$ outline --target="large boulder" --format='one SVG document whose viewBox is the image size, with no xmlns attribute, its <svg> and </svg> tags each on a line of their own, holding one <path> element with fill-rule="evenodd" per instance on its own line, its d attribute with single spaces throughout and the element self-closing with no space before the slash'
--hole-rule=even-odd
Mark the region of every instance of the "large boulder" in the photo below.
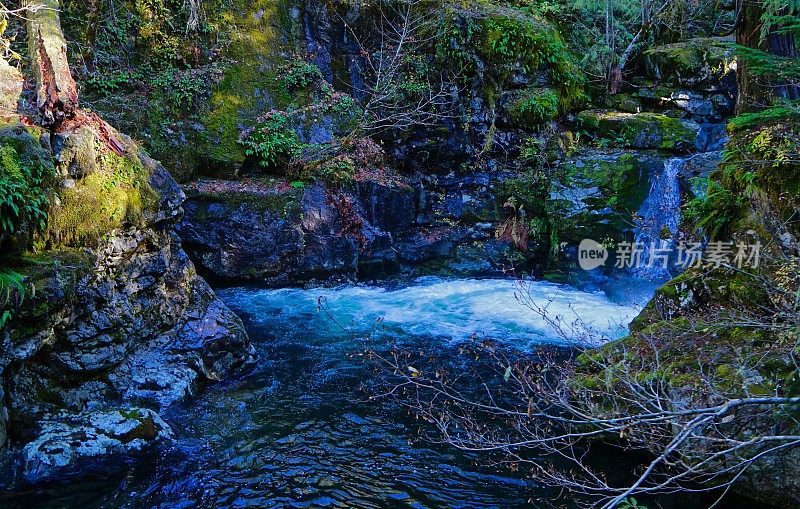
<svg viewBox="0 0 800 509">
<path fill-rule="evenodd" d="M 186 214 L 178 229 L 190 253 L 204 272 L 215 278 L 228 281 L 256 281 L 273 285 L 280 285 L 341 276 L 385 274 L 397 270 L 397 254 L 392 247 L 393 237 L 410 227 L 417 215 L 416 193 L 410 186 L 397 183 L 355 182 L 345 188 L 319 183 L 296 185 L 282 179 L 265 179 L 246 183 L 212 180 L 198 181 L 186 186 L 189 197 L 186 207 Z"/>
<path fill-rule="evenodd" d="M 657 46 L 646 51 L 644 56 L 645 68 L 648 75 L 662 83 L 692 89 L 712 91 L 735 88 L 735 50 L 733 42 L 727 39 L 711 37 L 712 38 L 698 38 L 672 44 Z"/>
<path fill-rule="evenodd" d="M 579 126 L 591 132 L 596 138 L 605 140 L 621 147 L 641 149 L 659 149 L 680 152 L 685 152 L 694 149 L 696 141 L 701 129 L 699 124 L 690 120 L 680 119 L 656 113 L 629 113 L 607 110 L 586 110 L 578 114 L 577 119 Z"/>
<path fill-rule="evenodd" d="M 653 176 L 664 166 L 665 159 L 663 155 L 647 151 L 629 151 L 602 149 L 585 149 L 566 159 L 554 169 L 550 191 L 548 208 L 558 225 L 558 235 L 561 242 L 576 244 L 585 238 L 600 240 L 608 237 L 619 238 L 632 228 L 634 213 L 639 210 L 649 193 Z"/>
<path fill-rule="evenodd" d="M 171 429 L 155 411 L 141 408 L 129 408 L 95 412 L 87 412 L 75 415 L 61 414 L 48 418 L 42 422 L 42 433 L 37 439 L 26 445 L 22 453 L 26 477 L 31 480 L 40 480 L 55 475 L 62 469 L 74 466 L 80 462 L 104 456 L 125 454 L 140 451 L 148 446 L 171 439 L 174 435 Z"/>
</svg>

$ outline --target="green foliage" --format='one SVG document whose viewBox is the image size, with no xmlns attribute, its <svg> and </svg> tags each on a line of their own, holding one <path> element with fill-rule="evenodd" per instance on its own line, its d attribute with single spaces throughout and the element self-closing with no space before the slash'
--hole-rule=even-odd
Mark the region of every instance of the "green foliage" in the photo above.
<svg viewBox="0 0 800 509">
<path fill-rule="evenodd" d="M 761 39 L 766 40 L 771 31 L 784 34 L 800 34 L 800 6 L 799 0 L 761 0 L 760 5 L 762 10 L 761 23 Z"/>
<path fill-rule="evenodd" d="M 557 94 L 553 91 L 549 89 L 531 89 L 525 93 L 510 105 L 509 112 L 511 117 L 514 122 L 523 127 L 530 127 L 555 118 L 559 112 L 559 100 Z"/>
<path fill-rule="evenodd" d="M 245 154 L 258 160 L 259 165 L 266 168 L 281 163 L 288 163 L 291 158 L 299 154 L 303 146 L 296 131 L 290 126 L 288 116 L 282 112 L 271 112 L 264 116 L 254 130 L 241 139 L 240 143 L 245 147 Z"/>
<path fill-rule="evenodd" d="M 712 238 L 716 238 L 727 228 L 729 224 L 741 215 L 741 210 L 747 204 L 743 196 L 736 196 L 721 184 L 713 179 L 709 179 L 707 189 L 703 195 L 697 197 L 688 202 L 684 207 L 684 220 L 696 230 L 704 232 Z"/>
<path fill-rule="evenodd" d="M 520 146 L 520 160 L 529 163 L 536 163 L 540 161 L 545 147 L 544 141 L 532 136 L 525 139 Z"/>
<path fill-rule="evenodd" d="M 316 179 L 326 182 L 336 184 L 340 184 L 352 181 L 355 175 L 355 164 L 352 158 L 345 154 L 339 154 L 334 157 L 329 159 L 324 159 L 315 164 L 309 165 L 304 169 Z"/>
<path fill-rule="evenodd" d="M 22 275 L 13 270 L 6 268 L 0 268 L 0 329 L 1 331 L 12 317 L 14 312 L 11 306 L 16 307 L 20 305 L 24 299 L 25 293 L 24 279 Z"/>
<path fill-rule="evenodd" d="M 631 497 L 626 497 L 621 503 L 618 507 L 618 509 L 647 509 L 646 506 L 640 504 L 635 498 Z"/>
<path fill-rule="evenodd" d="M 240 3 L 227 0 L 204 0 L 198 3 L 179 0 L 61 0 L 62 22 L 69 43 L 68 50 L 72 69 L 82 89 L 83 102 L 122 130 L 143 142 L 150 153 L 173 171 L 189 174 L 201 157 L 197 154 L 208 147 L 200 147 L 205 131 L 198 127 L 204 123 L 206 101 L 198 100 L 210 96 L 213 85 L 219 81 L 225 52 L 235 27 L 224 19 L 223 13 Z M 234 129 L 231 143 L 223 146 L 216 130 L 212 135 L 221 152 L 241 154 L 235 140 L 240 130 Z M 199 7 L 199 24 L 189 24 L 192 7 Z M 178 139 L 187 141 L 178 149 Z M 174 136 L 178 130 L 183 136 Z"/>
<path fill-rule="evenodd" d="M 208 93 L 208 78 L 201 72 L 189 71 L 181 71 L 170 67 L 152 77 L 149 81 L 152 86 L 159 88 L 162 92 L 177 109 L 188 109 L 193 107 L 196 98 L 200 96 Z"/>
<path fill-rule="evenodd" d="M 0 233 L 13 234 L 26 227 L 35 231 L 44 228 L 47 220 L 51 181 L 53 177 L 53 167 L 39 160 L 34 159 L 23 162 L 17 150 L 12 143 L 0 144 Z"/>
<path fill-rule="evenodd" d="M 764 77 L 780 81 L 795 80 L 800 80 L 800 61 L 795 57 L 782 57 L 757 49 L 739 45 L 736 49 L 738 56 L 743 59 L 747 66 L 747 71 L 753 75 Z"/>
<path fill-rule="evenodd" d="M 300 179 L 322 181 L 337 187 L 353 182 L 357 177 L 371 179 L 384 182 L 389 185 L 393 182 L 384 165 L 384 153 L 380 146 L 370 138 L 350 136 L 330 143 L 305 146 L 302 152 L 292 162 L 290 169 L 291 175 Z"/>
<path fill-rule="evenodd" d="M 686 216 L 698 229 L 702 229 L 713 238 L 735 227 L 738 222 L 745 220 L 752 200 L 768 199 L 780 219 L 789 222 L 800 204 L 800 180 L 797 176 L 800 168 L 800 126 L 797 120 L 764 121 L 774 115 L 767 110 L 761 118 L 754 114 L 745 115 L 745 119 L 737 119 L 737 123 L 718 170 L 710 176 L 706 196 L 697 198 L 688 204 Z"/>
<path fill-rule="evenodd" d="M 505 180 L 499 184 L 497 193 L 500 216 L 505 219 L 500 225 L 496 234 L 499 239 L 512 242 L 519 251 L 528 251 L 530 240 L 534 240 L 543 246 L 553 246 L 553 242 L 557 242 L 557 233 L 551 227 L 547 211 L 547 199 L 549 195 L 549 180 L 544 172 L 534 171 L 521 178 Z"/>
<path fill-rule="evenodd" d="M 88 75 L 85 81 L 89 91 L 93 92 L 103 97 L 107 97 L 120 91 L 134 86 L 137 82 L 143 78 L 143 73 L 127 70 L 125 71 L 113 71 L 106 73 L 95 72 Z"/>
<path fill-rule="evenodd" d="M 529 74 L 545 68 L 557 93 L 561 109 L 566 111 L 585 102 L 583 73 L 579 70 L 563 38 L 550 24 L 529 14 L 509 9 L 495 9 L 486 7 L 488 12 L 477 15 L 470 15 L 457 11 L 444 21 L 440 30 L 437 52 L 439 61 L 448 66 L 457 65 L 464 69 L 465 76 L 473 75 L 485 66 L 492 83 L 499 85 L 505 84 L 518 69 Z M 475 61 L 476 56 L 481 63 Z"/>
<path fill-rule="evenodd" d="M 283 67 L 281 74 L 281 81 L 284 87 L 289 90 L 302 89 L 307 87 L 323 79 L 322 71 L 315 64 L 300 60 L 296 60 Z"/>
<path fill-rule="evenodd" d="M 730 133 L 736 133 L 762 125 L 767 123 L 800 119 L 800 101 L 782 101 L 773 106 L 758 112 L 745 113 L 731 119 L 728 124 L 727 128 Z"/>
</svg>

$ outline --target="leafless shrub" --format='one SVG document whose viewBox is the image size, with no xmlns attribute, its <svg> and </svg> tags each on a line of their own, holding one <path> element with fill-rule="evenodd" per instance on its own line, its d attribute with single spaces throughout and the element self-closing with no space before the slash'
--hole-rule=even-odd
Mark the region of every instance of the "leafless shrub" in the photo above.
<svg viewBox="0 0 800 509">
<path fill-rule="evenodd" d="M 368 135 L 388 130 L 407 131 L 415 127 L 435 127 L 451 116 L 450 111 L 455 98 L 458 94 L 457 80 L 458 70 L 445 70 L 437 68 L 430 60 L 431 48 L 436 42 L 440 13 L 424 0 L 376 0 L 363 6 L 377 22 L 367 34 L 362 33 L 343 17 L 340 17 L 348 34 L 357 45 L 364 68 L 364 84 L 355 86 L 354 95 L 363 99 L 363 111 L 359 127 Z"/>
<path fill-rule="evenodd" d="M 629 337 L 598 348 L 591 347 L 606 340 L 577 316 L 572 320 L 550 314 L 547 304 L 532 297 L 527 283 L 521 281 L 517 299 L 549 323 L 569 349 L 543 348 L 534 354 L 515 352 L 494 342 L 478 341 L 460 347 L 462 363 L 443 363 L 429 353 L 393 349 L 388 353 L 368 351 L 388 385 L 376 398 L 390 398 L 427 423 L 426 439 L 468 451 L 483 451 L 488 457 L 501 452 L 503 466 L 528 473 L 537 481 L 568 491 L 588 507 L 613 508 L 631 497 L 710 491 L 721 498 L 751 470 L 762 469 L 767 461 L 800 445 L 797 413 L 800 397 L 786 386 L 791 376 L 768 379 L 769 365 L 779 364 L 782 373 L 798 372 L 798 295 L 799 264 L 786 271 L 786 260 L 781 260 L 783 277 L 768 267 L 758 273 L 743 274 L 757 303 L 751 306 L 702 305 L 677 319 L 674 308 L 661 327 L 646 328 Z M 648 451 L 648 459 L 622 481 L 607 465 L 597 464 L 591 451 L 599 441 L 627 451 Z M 694 275 L 698 291 L 726 275 L 700 272 Z M 735 271 L 730 266 L 716 271 Z M 658 313 L 657 306 L 647 312 Z"/>
</svg>

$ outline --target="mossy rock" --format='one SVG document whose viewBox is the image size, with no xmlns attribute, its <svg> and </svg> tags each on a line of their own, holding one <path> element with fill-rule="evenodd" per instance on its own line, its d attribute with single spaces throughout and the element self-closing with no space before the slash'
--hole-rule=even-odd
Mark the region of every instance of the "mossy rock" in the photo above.
<svg viewBox="0 0 800 509">
<path fill-rule="evenodd" d="M 126 153 L 120 156 L 104 145 L 93 129 L 86 128 L 69 134 L 63 142 L 63 151 L 57 151 L 57 167 L 62 175 L 77 177 L 64 180 L 51 209 L 46 231 L 37 241 L 38 247 L 91 247 L 97 245 L 101 237 L 118 228 L 141 226 L 158 212 L 160 198 L 149 182 L 151 171 L 142 161 L 138 147 L 132 143 L 126 143 Z"/>
<path fill-rule="evenodd" d="M 257 119 L 271 108 L 280 109 L 288 105 L 294 98 L 281 85 L 279 68 L 286 63 L 285 51 L 293 46 L 295 41 L 285 37 L 298 32 L 294 27 L 298 21 L 291 16 L 292 6 L 288 0 L 263 0 L 249 1 L 237 0 L 222 14 L 225 23 L 237 28 L 231 31 L 235 36 L 225 55 L 231 63 L 225 68 L 222 79 L 213 87 L 209 104 L 209 110 L 202 120 L 206 142 L 204 146 L 205 155 L 208 159 L 206 165 L 238 168 L 245 161 L 245 148 L 239 144 L 240 134 L 249 127 L 253 127 Z"/>
<path fill-rule="evenodd" d="M 641 98 L 631 94 L 617 94 L 615 95 L 611 95 L 605 99 L 606 106 L 610 109 L 628 113 L 638 113 L 643 110 Z"/>
<path fill-rule="evenodd" d="M 49 149 L 49 136 L 44 134 L 41 129 L 25 126 L 10 117 L 11 123 L 0 125 L 0 244 L 2 255 L 17 254 L 29 249 L 34 235 L 43 228 L 51 202 L 55 180 L 55 172 L 51 153 Z"/>
<path fill-rule="evenodd" d="M 639 209 L 649 193 L 650 179 L 654 165 L 661 165 L 663 160 L 646 152 L 611 150 L 592 150 L 580 152 L 553 168 L 550 193 L 547 207 L 549 216 L 555 225 L 561 242 L 576 243 L 585 238 L 603 239 L 608 237 L 618 238 L 631 229 L 631 212 Z"/>
<path fill-rule="evenodd" d="M 13 259 L 12 269 L 22 275 L 25 289 L 22 298 L 22 304 L 15 312 L 13 319 L 13 327 L 9 329 L 11 339 L 16 342 L 25 340 L 41 333 L 45 333 L 52 326 L 51 322 L 59 316 L 57 312 L 75 301 L 77 297 L 75 290 L 82 278 L 92 273 L 95 259 L 83 249 L 61 249 Z"/>
<path fill-rule="evenodd" d="M 4 58 L 0 60 L 0 112 L 13 112 L 17 110 L 18 103 L 21 95 L 24 81 L 18 68 L 11 66 Z"/>
<path fill-rule="evenodd" d="M 295 221 L 301 218 L 300 204 L 303 193 L 303 188 L 289 186 L 286 190 L 265 192 L 258 190 L 210 190 L 203 187 L 192 186 L 185 189 L 188 200 L 196 204 L 197 208 L 194 213 L 194 218 L 199 221 L 225 219 L 225 216 L 243 207 L 261 213 L 266 213 L 284 219 Z"/>
<path fill-rule="evenodd" d="M 557 93 L 552 89 L 535 87 L 524 90 L 512 92 L 507 99 L 506 109 L 508 114 L 509 124 L 513 127 L 532 129 L 539 125 L 556 118 L 559 113 L 559 98 Z"/>
<path fill-rule="evenodd" d="M 604 140 L 620 147 L 646 149 L 658 149 L 674 151 L 689 151 L 695 147 L 695 142 L 701 127 L 694 122 L 670 117 L 662 114 L 650 113 L 627 113 L 610 110 L 587 110 L 578 114 L 577 119 L 580 127 L 592 133 L 597 139 Z"/>
<path fill-rule="evenodd" d="M 727 39 L 713 38 L 697 38 L 682 42 L 655 47 L 646 51 L 644 57 L 647 73 L 653 78 L 680 86 L 701 86 L 712 87 L 721 83 L 727 76 L 731 76 L 735 71 L 733 64 L 735 60 L 733 42 Z"/>
</svg>

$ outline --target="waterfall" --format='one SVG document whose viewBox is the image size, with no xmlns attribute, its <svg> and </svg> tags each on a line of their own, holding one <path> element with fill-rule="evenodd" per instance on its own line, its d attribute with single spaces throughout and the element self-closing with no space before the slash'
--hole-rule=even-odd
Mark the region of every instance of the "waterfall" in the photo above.
<svg viewBox="0 0 800 509">
<path fill-rule="evenodd" d="M 634 231 L 634 241 L 641 244 L 643 248 L 639 265 L 632 268 L 633 275 L 654 279 L 665 279 L 670 277 L 669 270 L 664 268 L 662 263 L 655 260 L 652 267 L 648 266 L 650 259 L 650 245 L 655 242 L 657 247 L 666 237 L 666 245 L 675 249 L 674 243 L 669 241 L 676 238 L 680 222 L 681 194 L 679 176 L 688 158 L 672 158 L 664 162 L 663 170 L 652 176 L 650 191 L 638 213 L 638 217 Z"/>
</svg>

